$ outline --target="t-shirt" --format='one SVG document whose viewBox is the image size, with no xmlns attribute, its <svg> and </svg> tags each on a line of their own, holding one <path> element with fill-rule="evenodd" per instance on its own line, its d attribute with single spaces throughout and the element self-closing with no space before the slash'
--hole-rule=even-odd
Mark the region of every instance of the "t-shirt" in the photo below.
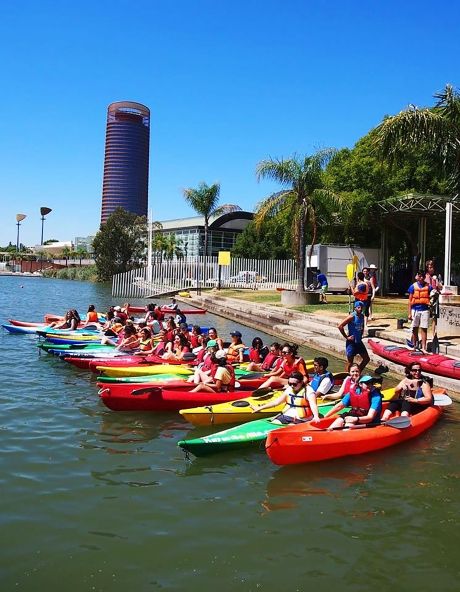
<svg viewBox="0 0 460 592">
<path fill-rule="evenodd" d="M 320 274 L 318 274 L 317 279 L 318 283 L 322 284 L 320 285 L 322 286 L 326 286 L 328 285 L 328 281 L 326 275 L 322 273 Z"/>
<path fill-rule="evenodd" d="M 214 380 L 219 380 L 221 381 L 223 385 L 227 385 L 230 383 L 231 379 L 231 374 L 225 367 L 221 366 L 217 368 L 214 376 Z"/>
</svg>

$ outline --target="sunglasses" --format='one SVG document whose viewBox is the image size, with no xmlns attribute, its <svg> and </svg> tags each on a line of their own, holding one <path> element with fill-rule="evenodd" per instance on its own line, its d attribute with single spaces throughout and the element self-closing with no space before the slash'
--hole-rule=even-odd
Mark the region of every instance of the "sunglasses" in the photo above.
<svg viewBox="0 0 460 592">
<path fill-rule="evenodd" d="M 412 367 L 411 372 L 420 372 L 423 370 L 420 368 L 413 368 Z"/>
<path fill-rule="evenodd" d="M 297 386 L 302 383 L 295 381 L 297 382 L 288 382 L 288 385 L 291 386 Z"/>
</svg>

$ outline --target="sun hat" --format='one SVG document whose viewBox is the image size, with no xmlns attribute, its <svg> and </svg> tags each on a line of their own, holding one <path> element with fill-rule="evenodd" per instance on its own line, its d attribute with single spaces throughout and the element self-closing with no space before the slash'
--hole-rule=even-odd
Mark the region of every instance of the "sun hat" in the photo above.
<svg viewBox="0 0 460 592">
<path fill-rule="evenodd" d="M 372 269 L 377 269 L 376 265 L 374 264 L 370 264 L 369 268 Z"/>
<path fill-rule="evenodd" d="M 222 350 L 220 350 L 215 353 L 215 357 L 218 359 L 226 358 L 226 352 Z"/>
<path fill-rule="evenodd" d="M 115 306 L 114 309 L 114 311 L 121 311 L 121 307 L 119 306 Z"/>
<path fill-rule="evenodd" d="M 232 336 L 235 336 L 239 338 L 243 337 L 242 336 L 241 332 L 237 330 L 230 332 L 231 337 Z"/>
<path fill-rule="evenodd" d="M 209 340 L 206 345 L 206 347 L 217 347 L 217 341 L 215 340 Z"/>
</svg>

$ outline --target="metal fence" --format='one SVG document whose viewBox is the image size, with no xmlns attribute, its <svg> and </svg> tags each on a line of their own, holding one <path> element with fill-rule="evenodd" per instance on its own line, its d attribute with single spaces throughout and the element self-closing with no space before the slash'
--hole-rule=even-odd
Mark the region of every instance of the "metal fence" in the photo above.
<svg viewBox="0 0 460 592">
<path fill-rule="evenodd" d="M 153 261 L 152 266 L 135 269 L 125 273 L 114 275 L 112 285 L 112 296 L 127 298 L 147 298 L 182 290 L 218 287 L 219 283 L 221 288 L 243 288 L 272 290 L 278 288 L 295 289 L 297 281 L 296 261 L 292 260 L 261 260 L 232 258 L 230 266 L 218 266 L 218 257 L 190 257 L 178 259 Z"/>
</svg>

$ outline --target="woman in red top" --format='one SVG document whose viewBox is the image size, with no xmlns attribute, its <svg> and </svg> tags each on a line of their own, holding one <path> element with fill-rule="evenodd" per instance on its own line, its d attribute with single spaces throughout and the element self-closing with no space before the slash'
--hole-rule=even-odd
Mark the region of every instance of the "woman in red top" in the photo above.
<svg viewBox="0 0 460 592">
<path fill-rule="evenodd" d="M 294 372 L 300 372 L 304 377 L 304 385 L 307 385 L 309 381 L 308 377 L 308 373 L 304 359 L 297 356 L 298 345 L 285 343 L 282 348 L 281 352 L 283 360 L 280 366 L 276 369 L 267 374 L 267 379 L 259 388 L 271 387 L 273 385 L 287 385 L 289 376 Z"/>
<path fill-rule="evenodd" d="M 190 352 L 190 345 L 186 338 L 180 333 L 174 337 L 174 340 L 167 343 L 166 346 L 165 352 L 161 357 L 166 360 L 183 361 L 184 355 L 185 354 Z"/>
<path fill-rule="evenodd" d="M 270 345 L 270 349 L 262 363 L 249 362 L 248 367 L 248 371 L 253 371 L 262 372 L 276 370 L 278 367 L 277 362 L 281 361 L 280 360 L 281 352 L 281 345 L 277 342 L 275 342 Z"/>
</svg>

